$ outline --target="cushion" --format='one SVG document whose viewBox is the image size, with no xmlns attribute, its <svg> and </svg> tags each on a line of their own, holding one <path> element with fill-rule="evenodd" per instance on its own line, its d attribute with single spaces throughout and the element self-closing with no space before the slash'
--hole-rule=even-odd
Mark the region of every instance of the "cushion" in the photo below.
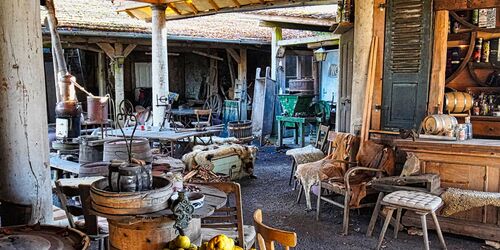
<svg viewBox="0 0 500 250">
<path fill-rule="evenodd" d="M 203 226 L 201 230 L 202 234 L 202 242 L 207 242 L 214 237 L 221 234 L 224 234 L 230 238 L 234 239 L 235 241 L 238 236 L 237 228 L 203 228 Z M 256 235 L 255 229 L 254 226 L 249 225 L 245 225 L 243 226 L 244 236 L 244 240 L 246 248 L 246 249 L 250 249 L 253 245 L 255 241 Z"/>
<path fill-rule="evenodd" d="M 414 209 L 423 210 L 431 212 L 437 210 L 442 204 L 442 199 L 439 197 L 434 195 L 421 192 L 411 191 L 397 191 L 386 195 L 383 199 L 383 203 L 390 205 L 394 205 L 400 207 L 404 207 L 409 209 L 413 208 Z"/>
<path fill-rule="evenodd" d="M 308 145 L 308 146 L 302 148 L 298 148 L 292 149 L 286 151 L 286 155 L 292 156 L 294 159 L 297 165 L 307 163 L 314 162 L 322 159 L 326 156 L 325 155 L 321 150 L 317 148 L 312 145 Z"/>
</svg>

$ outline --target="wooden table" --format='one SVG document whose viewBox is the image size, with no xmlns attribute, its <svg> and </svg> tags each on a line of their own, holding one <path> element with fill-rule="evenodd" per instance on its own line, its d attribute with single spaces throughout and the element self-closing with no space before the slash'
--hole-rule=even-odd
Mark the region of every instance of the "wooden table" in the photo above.
<svg viewBox="0 0 500 250">
<path fill-rule="evenodd" d="M 57 178 L 62 178 L 64 174 L 79 174 L 80 163 L 72 162 L 73 161 L 64 160 L 54 155 L 55 156 L 50 156 L 50 166 L 51 170 L 55 170 L 57 173 Z"/>
<path fill-rule="evenodd" d="M 400 140 L 394 140 L 394 145 L 401 151 L 414 153 L 420 160 L 421 164 L 421 173 L 439 174 L 442 188 L 453 187 L 468 190 L 473 190 L 491 192 L 500 192 L 500 140 L 475 139 L 464 141 L 442 141 L 420 140 L 415 141 L 398 139 Z M 498 241 L 500 238 L 500 208 L 485 206 L 458 213 L 449 217 L 440 217 L 439 219 L 442 230 L 451 233 L 476 237 L 481 239 Z M 403 224 L 408 225 L 416 225 L 420 224 L 420 219 L 408 212 L 403 218 Z"/>
<path fill-rule="evenodd" d="M 303 147 L 305 146 L 305 125 L 309 123 L 319 124 L 321 121 L 321 119 L 316 117 L 299 117 L 279 116 L 275 116 L 278 123 L 278 147 L 281 147 L 283 143 L 283 138 L 284 128 L 289 127 L 291 123 L 295 129 L 294 138 L 294 143 L 298 145 L 298 137 L 300 136 L 301 140 L 300 141 L 300 146 Z"/>
<path fill-rule="evenodd" d="M 146 138 L 150 140 L 158 140 L 162 144 L 163 144 L 167 152 L 166 154 L 173 157 L 174 152 L 176 143 L 182 140 L 186 140 L 188 144 L 186 147 L 193 146 L 196 142 L 196 138 L 202 137 L 211 136 L 219 131 L 208 130 L 200 131 L 190 131 L 178 132 L 171 129 L 162 130 L 158 127 L 152 127 L 151 130 L 140 130 L 138 127 L 135 132 L 134 137 L 141 137 Z M 120 129 L 116 129 L 109 132 L 109 136 L 124 136 Z M 127 137 L 132 135 L 133 127 L 128 127 L 123 129 L 124 133 Z M 193 140 L 190 139 L 193 138 Z"/>
</svg>

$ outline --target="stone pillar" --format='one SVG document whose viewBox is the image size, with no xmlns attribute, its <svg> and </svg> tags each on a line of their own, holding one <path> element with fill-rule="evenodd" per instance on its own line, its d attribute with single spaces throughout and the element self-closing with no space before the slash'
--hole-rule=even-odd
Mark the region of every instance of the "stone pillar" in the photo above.
<svg viewBox="0 0 500 250">
<path fill-rule="evenodd" d="M 1 116 L 0 121 L 0 214 L 3 225 L 30 223 L 50 223 L 52 219 L 52 203 L 50 173 L 48 159 L 48 143 L 47 114 L 42 45 L 42 40 L 39 1 L 25 0 L 0 1 L 0 56 L 0 112 Z"/>
<path fill-rule="evenodd" d="M 124 75 L 124 65 L 125 57 L 116 57 L 113 63 L 114 76 L 115 82 L 115 104 L 117 113 L 121 111 L 119 111 L 119 106 L 121 102 L 125 99 Z"/>
<path fill-rule="evenodd" d="M 350 132 L 355 133 L 359 132 L 361 128 L 363 112 L 363 108 L 365 100 L 365 89 L 367 84 L 368 70 L 368 64 L 373 31 L 373 0 L 357 0 L 355 7 L 354 38 L 353 67 L 352 93 L 351 104 L 351 119 Z"/>
<path fill-rule="evenodd" d="M 151 7 L 152 9 L 152 76 L 153 120 L 153 126 L 160 126 L 163 120 L 165 113 L 165 106 L 156 106 L 157 102 L 157 97 L 166 97 L 169 91 L 168 70 L 167 36 L 166 22 L 165 15 L 166 5 L 155 5 Z"/>
</svg>

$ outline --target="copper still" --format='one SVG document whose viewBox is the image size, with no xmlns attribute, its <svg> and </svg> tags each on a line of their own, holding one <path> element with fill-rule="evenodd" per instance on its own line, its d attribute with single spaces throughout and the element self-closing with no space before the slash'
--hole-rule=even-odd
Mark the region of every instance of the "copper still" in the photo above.
<svg viewBox="0 0 500 250">
<path fill-rule="evenodd" d="M 109 97 L 107 96 L 103 97 L 97 96 L 87 96 L 87 104 L 88 122 L 94 124 L 103 124 L 107 123 L 108 117 L 108 103 Z"/>
</svg>

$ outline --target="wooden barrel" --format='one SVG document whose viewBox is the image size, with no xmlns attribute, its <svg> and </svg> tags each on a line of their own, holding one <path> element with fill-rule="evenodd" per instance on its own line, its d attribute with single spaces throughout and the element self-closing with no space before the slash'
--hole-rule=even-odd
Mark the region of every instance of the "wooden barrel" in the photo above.
<svg viewBox="0 0 500 250">
<path fill-rule="evenodd" d="M 92 203 L 92 208 L 96 211 L 104 214 L 115 215 L 138 215 L 156 212 L 168 208 L 168 201 L 173 192 L 172 183 L 167 179 L 159 177 L 153 177 L 153 189 L 151 190 L 138 192 L 109 192 L 108 178 L 101 179 L 91 184 L 90 196 Z"/>
<path fill-rule="evenodd" d="M 109 243 L 110 249 L 131 250 L 161 250 L 166 248 L 168 242 L 176 238 L 177 234 L 174 227 L 174 220 L 166 216 L 165 217 L 153 218 L 149 218 L 142 221 L 135 222 L 127 221 L 117 221 L 108 219 L 109 225 Z M 201 243 L 201 219 L 197 218 L 193 218 L 189 223 L 188 227 L 184 231 L 193 243 L 200 245 Z"/>
<path fill-rule="evenodd" d="M 246 120 L 244 121 L 234 121 L 228 122 L 228 127 L 229 135 L 230 137 L 234 137 L 238 139 L 243 142 L 248 142 L 253 140 L 252 127 L 252 121 Z"/>
<path fill-rule="evenodd" d="M 445 110 L 451 113 L 461 113 L 469 111 L 473 106 L 473 99 L 472 95 L 469 94 L 464 92 L 448 92 L 450 93 L 445 93 Z"/>
<path fill-rule="evenodd" d="M 102 176 L 108 176 L 109 170 L 109 166 L 110 162 L 105 162 L 101 161 L 99 162 L 93 162 L 84 164 L 80 166 L 79 171 L 79 177 L 83 177 Z"/>
<path fill-rule="evenodd" d="M 425 118 L 422 123 L 423 123 L 423 129 L 426 135 L 427 134 L 431 134 L 436 135 L 445 134 L 450 131 L 454 131 L 453 130 L 458 123 L 456 118 L 452 116 L 443 114 L 441 115 L 430 115 Z"/>
<path fill-rule="evenodd" d="M 117 140 L 109 141 L 104 144 L 103 161 L 108 161 L 117 160 L 128 161 L 128 154 L 125 141 L 124 139 L 119 139 Z M 152 154 L 148 140 L 143 138 L 136 138 L 138 139 L 133 139 L 132 144 L 132 157 L 139 160 L 143 160 L 147 162 L 152 162 L 153 159 Z"/>
<path fill-rule="evenodd" d="M 88 236 L 78 230 L 67 227 L 63 227 L 48 225 L 23 225 L 21 226 L 2 227 L 0 231 L 0 249 L 23 249 L 52 250 L 66 250 L 70 249 L 81 250 L 85 250 L 90 248 L 90 240 Z"/>
<path fill-rule="evenodd" d="M 98 162 L 103 160 L 103 145 L 91 146 L 88 145 L 88 142 L 93 141 L 99 140 L 101 138 L 98 136 L 80 136 L 79 153 L 79 163 L 82 165 L 88 163 Z"/>
</svg>

